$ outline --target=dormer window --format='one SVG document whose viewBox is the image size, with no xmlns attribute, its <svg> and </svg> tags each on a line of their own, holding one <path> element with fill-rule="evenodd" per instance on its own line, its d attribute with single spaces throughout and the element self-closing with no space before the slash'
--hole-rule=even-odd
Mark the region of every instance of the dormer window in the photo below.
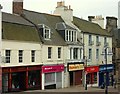
<svg viewBox="0 0 120 94">
<path fill-rule="evenodd" d="M 45 40 L 49 40 L 51 37 L 51 31 L 49 27 L 44 24 L 39 24 L 39 27 L 40 33 Z"/>
<path fill-rule="evenodd" d="M 44 34 L 43 32 L 44 36 L 44 39 L 50 39 L 51 38 L 50 29 L 48 28 L 44 28 Z"/>
<path fill-rule="evenodd" d="M 69 29 L 65 30 L 65 40 L 71 42 L 76 42 L 77 40 L 77 34 L 76 30 L 67 30 Z"/>
</svg>

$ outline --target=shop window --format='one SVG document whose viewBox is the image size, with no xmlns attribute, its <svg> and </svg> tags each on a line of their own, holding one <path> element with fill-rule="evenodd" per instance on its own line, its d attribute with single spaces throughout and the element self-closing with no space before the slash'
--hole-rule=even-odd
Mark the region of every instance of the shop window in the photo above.
<svg viewBox="0 0 120 94">
<path fill-rule="evenodd" d="M 45 84 L 54 83 L 55 83 L 55 73 L 46 73 L 45 76 Z"/>
<path fill-rule="evenodd" d="M 6 63 L 10 63 L 10 58 L 11 50 L 5 50 Z"/>
<path fill-rule="evenodd" d="M 31 71 L 27 74 L 29 75 L 28 78 L 28 86 L 31 87 L 35 87 L 40 85 L 40 72 L 38 71 Z"/>
<path fill-rule="evenodd" d="M 93 73 L 93 84 L 97 83 L 97 73 L 95 73 L 97 72 Z"/>
</svg>

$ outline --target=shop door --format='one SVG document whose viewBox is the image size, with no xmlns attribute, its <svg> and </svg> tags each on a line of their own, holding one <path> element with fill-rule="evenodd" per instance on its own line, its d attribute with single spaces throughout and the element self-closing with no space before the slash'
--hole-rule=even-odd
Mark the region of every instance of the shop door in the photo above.
<svg viewBox="0 0 120 94">
<path fill-rule="evenodd" d="M 73 80 L 74 78 L 73 75 L 74 77 L 73 73 L 74 72 L 69 72 L 70 78 L 70 85 L 73 85 Z"/>
<path fill-rule="evenodd" d="M 75 71 L 75 85 L 78 85 L 82 84 L 82 71 Z"/>
<path fill-rule="evenodd" d="M 62 88 L 62 72 L 57 72 L 56 75 L 56 88 Z"/>
</svg>

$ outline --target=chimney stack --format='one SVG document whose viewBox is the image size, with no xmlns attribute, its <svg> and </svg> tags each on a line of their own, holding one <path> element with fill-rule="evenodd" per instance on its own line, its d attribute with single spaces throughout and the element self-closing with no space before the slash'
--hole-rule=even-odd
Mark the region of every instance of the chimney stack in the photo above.
<svg viewBox="0 0 120 94">
<path fill-rule="evenodd" d="M 91 21 L 96 17 L 94 16 L 88 16 L 88 21 L 89 21 L 93 22 Z"/>
<path fill-rule="evenodd" d="M 17 14 L 21 15 L 23 12 L 23 0 L 13 0 L 13 14 Z"/>
<path fill-rule="evenodd" d="M 109 32 L 113 31 L 112 30 L 117 28 L 117 18 L 115 17 L 106 17 L 106 28 L 108 31 Z"/>
</svg>

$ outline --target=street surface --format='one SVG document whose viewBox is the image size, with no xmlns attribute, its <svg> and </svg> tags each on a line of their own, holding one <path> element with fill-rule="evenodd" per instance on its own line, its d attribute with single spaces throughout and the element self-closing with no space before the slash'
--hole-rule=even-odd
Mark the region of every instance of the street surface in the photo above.
<svg viewBox="0 0 120 94">
<path fill-rule="evenodd" d="M 88 87 L 86 91 L 84 88 L 85 87 L 79 86 L 74 86 L 72 87 L 60 89 L 54 89 L 40 90 L 31 90 L 20 92 L 5 93 L 2 94 L 105 94 L 105 89 L 103 89 L 96 87 Z M 118 91 L 117 87 L 116 89 L 113 87 L 108 87 L 108 94 L 119 94 Z"/>
</svg>

